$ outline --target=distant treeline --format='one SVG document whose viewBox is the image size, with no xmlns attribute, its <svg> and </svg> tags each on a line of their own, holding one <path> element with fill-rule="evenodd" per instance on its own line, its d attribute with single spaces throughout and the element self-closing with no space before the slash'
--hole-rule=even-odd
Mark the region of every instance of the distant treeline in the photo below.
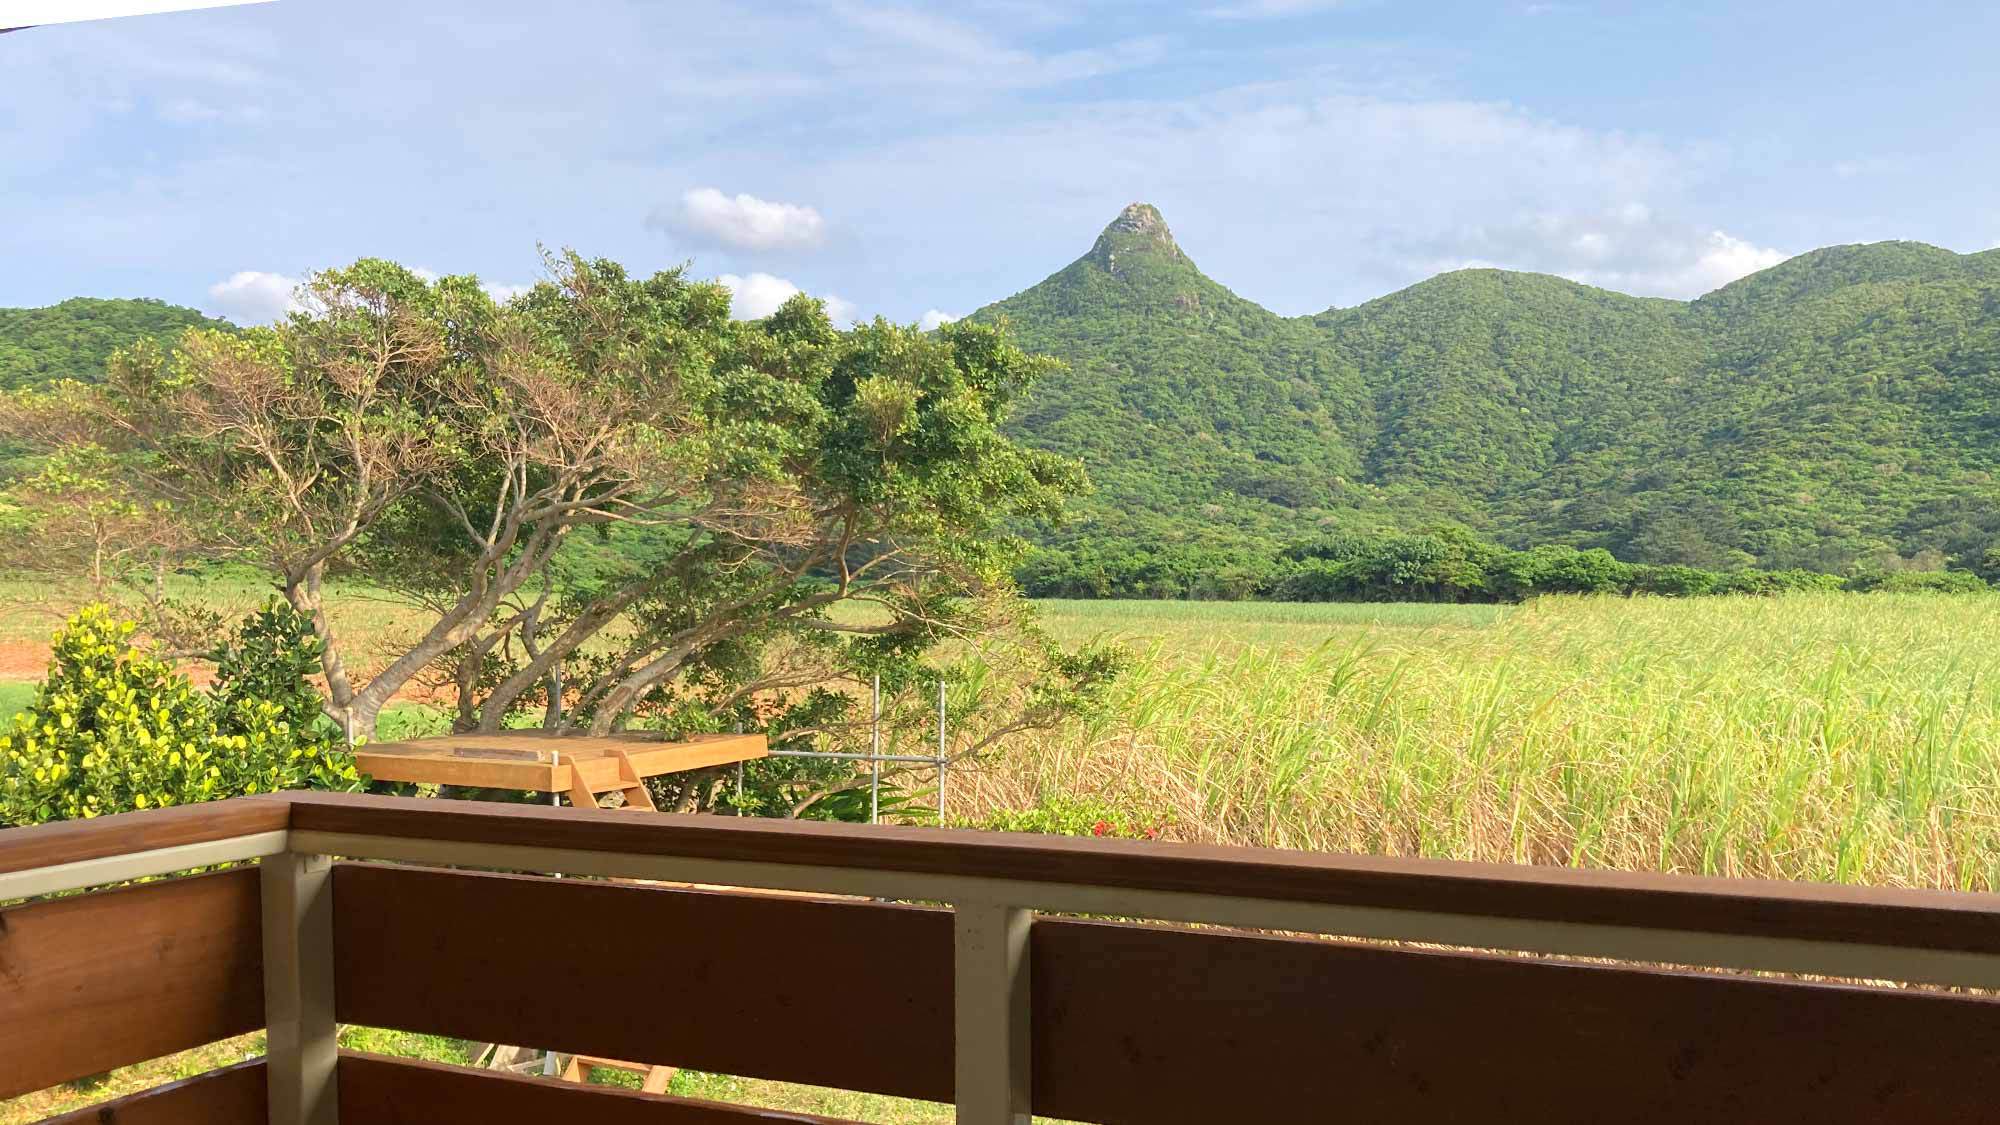
<svg viewBox="0 0 2000 1125">
<path fill-rule="evenodd" d="M 1308 601 L 1518 602 L 1541 594 L 1570 593 L 1684 597 L 1731 594 L 1773 594 L 1795 591 L 1900 591 L 1977 592 L 1992 589 L 1985 577 L 1967 570 L 1863 570 L 1841 576 L 1805 570 L 1705 569 L 1689 566 L 1626 563 L 1604 550 L 1547 545 L 1517 551 L 1484 541 L 1459 528 L 1423 532 L 1335 533 L 1266 556 L 1247 551 L 1210 548 L 1091 544 L 1038 550 L 1016 574 L 1025 592 L 1031 597 Z"/>
</svg>

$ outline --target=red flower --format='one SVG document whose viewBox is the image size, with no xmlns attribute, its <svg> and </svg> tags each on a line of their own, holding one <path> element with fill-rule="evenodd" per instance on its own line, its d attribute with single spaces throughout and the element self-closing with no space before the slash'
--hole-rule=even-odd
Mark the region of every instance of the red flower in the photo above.
<svg viewBox="0 0 2000 1125">
<path fill-rule="evenodd" d="M 1107 821 L 1099 820 L 1093 826 L 1093 835 L 1101 837 L 1111 833 L 1112 827 Z"/>
</svg>

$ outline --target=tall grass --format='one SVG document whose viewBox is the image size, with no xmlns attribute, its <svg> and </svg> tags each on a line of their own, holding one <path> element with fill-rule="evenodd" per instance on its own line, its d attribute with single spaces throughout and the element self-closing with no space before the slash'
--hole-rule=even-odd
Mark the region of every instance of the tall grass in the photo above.
<svg viewBox="0 0 2000 1125">
<path fill-rule="evenodd" d="M 1046 614 L 1059 632 L 1121 632 L 1140 648 L 1139 668 L 1119 687 L 1108 716 L 1092 726 L 1017 744 L 973 782 L 976 802 L 1017 807 L 1047 793 L 1086 794 L 1171 814 L 1178 836 L 1207 841 L 1385 854 L 1974 889 L 2000 886 L 2000 598 L 1832 594 L 1698 600 L 1549 598 L 1503 613 L 1436 607 L 1162 607 L 1157 603 L 1046 603 Z"/>
</svg>

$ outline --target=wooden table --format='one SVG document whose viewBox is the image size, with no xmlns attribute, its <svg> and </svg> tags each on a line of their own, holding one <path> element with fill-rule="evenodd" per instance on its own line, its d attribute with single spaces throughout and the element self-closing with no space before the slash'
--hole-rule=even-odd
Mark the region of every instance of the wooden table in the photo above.
<svg viewBox="0 0 2000 1125">
<path fill-rule="evenodd" d="M 505 731 L 363 745 L 354 752 L 357 769 L 381 781 L 567 793 L 578 807 L 597 807 L 597 794 L 614 791 L 625 793 L 627 808 L 654 808 L 643 782 L 646 778 L 766 757 L 769 749 L 764 735 L 707 734 L 670 742 L 643 733 L 591 736 L 528 731 Z"/>
</svg>

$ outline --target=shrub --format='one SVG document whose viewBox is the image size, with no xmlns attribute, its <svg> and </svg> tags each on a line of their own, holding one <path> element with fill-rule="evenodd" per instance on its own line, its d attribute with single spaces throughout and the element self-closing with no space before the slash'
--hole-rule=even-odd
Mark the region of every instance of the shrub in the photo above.
<svg viewBox="0 0 2000 1125">
<path fill-rule="evenodd" d="M 246 734 L 272 728 L 304 745 L 333 748 L 345 743 L 344 735 L 323 711 L 321 696 L 310 680 L 320 671 L 323 646 L 308 618 L 282 601 L 274 599 L 250 617 L 211 655 L 218 668 L 212 695 L 218 709 L 217 726 L 225 732 Z"/>
<path fill-rule="evenodd" d="M 1716 572 L 1678 564 L 1653 566 L 1643 565 L 1632 567 L 1632 588 L 1634 592 L 1674 597 L 1700 596 L 1717 592 L 1721 576 Z"/>
<path fill-rule="evenodd" d="M 1897 593 L 1933 592 L 1938 593 L 1977 593 L 1991 589 L 1978 575 L 1964 571 L 1864 571 L 1847 578 L 1845 588 L 1851 591 Z"/>
<path fill-rule="evenodd" d="M 47 677 L 32 702 L 0 739 L 0 822 L 19 825 L 189 803 L 289 788 L 353 788 L 358 782 L 351 759 L 321 721 L 300 720 L 301 692 L 317 695 L 297 673 L 297 644 L 284 640 L 298 623 L 271 609 L 253 617 L 225 649 L 226 661 L 213 693 L 201 692 L 167 661 L 146 654 L 131 643 L 136 625 L 115 620 L 104 606 L 81 609 L 56 636 Z"/>
<path fill-rule="evenodd" d="M 1098 800 L 1055 795 L 1042 797 L 1032 808 L 998 811 L 971 826 L 989 830 L 1057 835 L 1110 837 L 1133 839 L 1158 839 L 1167 828 L 1170 818 L 1165 812 L 1120 809 Z"/>
</svg>

